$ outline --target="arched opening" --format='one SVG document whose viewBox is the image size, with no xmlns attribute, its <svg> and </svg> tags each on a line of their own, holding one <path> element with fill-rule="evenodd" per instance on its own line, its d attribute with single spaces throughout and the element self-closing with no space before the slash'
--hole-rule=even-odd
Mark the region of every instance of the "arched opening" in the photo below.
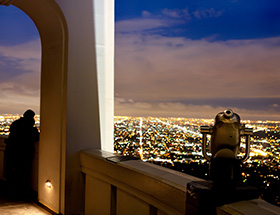
<svg viewBox="0 0 280 215">
<path fill-rule="evenodd" d="M 41 63 L 41 45 L 38 31 L 31 19 L 22 11 L 15 6 L 6 7 L 0 6 L 0 14 L 2 22 L 0 31 L 6 33 L 1 35 L 0 54 L 0 69 L 1 73 L 0 92 L 1 102 L 0 107 L 3 114 L 2 118 L 5 123 L 1 123 L 1 133 L 0 133 L 3 143 L 7 143 L 2 145 L 2 153 L 1 160 L 3 165 L 0 166 L 0 170 L 1 174 L 0 179 L 6 182 L 9 172 L 8 164 L 7 140 L 12 122 L 19 119 L 27 109 L 32 109 L 36 114 L 34 118 L 35 120 L 35 126 L 38 128 L 40 124 L 40 85 Z M 36 192 L 38 192 L 38 141 L 34 145 L 34 152 L 32 165 L 31 184 L 31 188 L 34 192 L 29 191 L 36 197 Z M 28 145 L 21 141 L 21 145 L 28 151 Z M 21 151 L 24 158 L 27 158 L 33 154 L 27 155 Z M 20 184 L 23 184 L 22 178 L 17 177 Z M 3 186 L 7 188 L 11 186 Z M 8 192 L 12 192 L 10 189 Z"/>
<path fill-rule="evenodd" d="M 83 210 L 83 180 L 79 160 L 79 150 L 91 148 L 99 149 L 102 147 L 109 151 L 113 144 L 108 136 L 112 134 L 112 118 L 113 63 L 113 5 L 111 0 L 106 3 L 102 0 L 94 1 L 87 1 L 77 5 L 73 0 L 69 2 L 49 0 L 36 1 L 30 0 L 22 2 L 10 1 L 0 1 L 0 4 L 8 5 L 12 3 L 29 15 L 37 27 L 40 34 L 42 45 L 41 97 L 41 129 L 39 159 L 39 201 L 56 212 L 65 213 L 78 213 Z M 103 136 L 108 139 L 108 148 L 100 142 L 100 121 L 102 121 Z M 46 186 L 46 182 L 51 182 L 51 186 Z M 103 110 L 100 114 L 99 108 Z M 103 99 L 101 103 L 99 98 Z"/>
<path fill-rule="evenodd" d="M 68 36 L 66 23 L 62 12 L 55 1 L 44 0 L 36 1 L 29 0 L 25 1 L 10 1 L 0 2 L 1 4 L 10 5 L 11 3 L 26 13 L 32 19 L 38 30 L 40 35 L 42 48 L 41 75 L 41 94 L 40 111 L 41 121 L 40 125 L 41 129 L 39 152 L 39 158 L 38 197 L 40 202 L 46 205 L 54 211 L 59 212 L 63 211 L 64 189 L 62 181 L 64 176 L 65 164 L 63 159 L 65 155 L 66 127 L 66 98 L 67 56 Z M 53 188 L 51 191 L 46 188 L 46 180 L 51 181 Z"/>
<path fill-rule="evenodd" d="M 1 113 L 6 114 L 16 114 L 21 115 L 24 110 L 31 109 L 35 111 L 35 113 L 39 114 L 40 97 L 40 79 L 41 57 L 41 45 L 38 31 L 34 24 L 26 14 L 14 6 L 6 7 L 0 6 L 0 16 L 2 21 L 0 26 L 1 30 L 0 31 L 6 33 L 1 34 L 0 45 L 0 73 L 1 78 L 0 83 L 0 93 L 1 101 L 0 103 Z"/>
</svg>

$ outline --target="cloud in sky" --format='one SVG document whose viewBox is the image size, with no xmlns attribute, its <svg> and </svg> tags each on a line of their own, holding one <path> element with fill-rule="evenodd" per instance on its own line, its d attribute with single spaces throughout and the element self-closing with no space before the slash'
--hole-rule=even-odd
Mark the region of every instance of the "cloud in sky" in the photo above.
<svg viewBox="0 0 280 215">
<path fill-rule="evenodd" d="M 117 26 L 116 31 L 118 32 L 125 33 L 140 32 L 157 28 L 166 27 L 168 26 L 168 23 L 161 19 L 151 19 L 147 18 L 145 19 L 135 19 L 120 21 L 117 24 Z"/>
<path fill-rule="evenodd" d="M 147 10 L 141 11 L 141 17 L 133 18 L 129 19 L 119 20 L 116 23 L 116 29 L 117 33 L 122 33 L 135 34 L 136 32 L 140 32 L 152 35 L 153 34 L 165 35 L 167 34 L 177 36 L 181 34 L 190 33 L 185 31 L 186 25 L 192 23 L 192 20 L 215 18 L 222 16 L 223 12 L 222 10 L 215 10 L 214 8 L 206 9 L 199 9 L 190 11 L 188 8 L 176 9 L 172 9 L 164 8 L 157 13 L 153 13 Z M 210 36 L 212 37 L 212 33 Z"/>
<path fill-rule="evenodd" d="M 116 56 L 116 88 L 120 94 L 140 98 L 152 99 L 156 98 L 159 94 L 163 93 L 165 98 L 206 98 L 210 97 L 214 98 L 219 97 L 278 97 L 280 77 L 278 69 L 280 66 L 280 45 L 276 46 L 280 41 L 280 37 L 276 38 L 245 41 L 210 42 L 205 40 L 190 40 L 183 38 L 169 38 L 157 35 L 151 36 L 134 35 L 136 36 L 117 35 Z"/>
<path fill-rule="evenodd" d="M 162 14 L 172 18 L 180 18 L 191 19 L 191 16 L 188 9 L 187 8 L 185 9 L 180 9 L 182 10 L 176 9 L 168 9 L 166 8 L 162 10 Z"/>
<path fill-rule="evenodd" d="M 183 1 L 164 2 L 159 0 L 154 3 L 160 7 L 152 6 L 149 1 L 136 2 L 121 0 L 127 4 L 117 3 L 116 8 L 115 87 L 116 98 L 115 109 L 115 115 L 151 116 L 198 117 L 212 118 L 225 108 L 230 107 L 240 114 L 242 118 L 267 119 L 280 119 L 280 75 L 278 71 L 280 67 L 280 46 L 279 15 L 270 12 L 272 8 L 278 8 L 269 3 L 262 6 L 254 1 L 246 2 L 207 1 L 192 1 L 187 3 Z M 15 108 L 26 104 L 37 111 L 39 107 L 40 51 L 40 40 L 31 40 L 27 38 L 39 38 L 33 33 L 33 37 L 25 37 L 24 42 L 9 43 L 0 36 L 0 93 L 0 111 L 5 112 L 21 113 L 23 111 Z M 10 46 L 1 46 L 1 44 L 10 44 Z M 123 10 L 126 6 L 130 10 Z"/>
<path fill-rule="evenodd" d="M 217 18 L 223 15 L 223 10 L 215 10 L 214 8 L 204 9 L 198 9 L 190 12 L 190 10 L 189 8 L 179 9 L 170 9 L 166 8 L 161 11 L 162 15 L 167 16 L 173 18 L 183 18 L 187 20 L 194 19 L 194 18 L 198 19 L 207 18 Z M 151 16 L 151 13 L 150 14 Z"/>
<path fill-rule="evenodd" d="M 142 12 L 142 17 L 150 17 L 151 15 L 151 13 L 145 10 L 143 11 Z"/>
<path fill-rule="evenodd" d="M 145 117 L 149 116 L 156 117 L 172 117 L 195 118 L 200 118 L 213 119 L 216 115 L 218 113 L 229 107 L 225 106 L 199 105 L 188 104 L 188 105 L 178 102 L 162 102 L 158 103 L 154 102 L 139 102 L 131 100 L 125 100 L 124 98 L 116 97 L 115 100 L 115 109 L 116 115 L 123 116 L 134 116 Z M 233 111 L 239 114 L 243 120 L 279 120 L 279 112 L 273 109 L 269 109 L 265 111 L 259 110 L 254 110 L 243 108 L 235 107 L 231 107 Z"/>
<path fill-rule="evenodd" d="M 36 40 L 17 45 L 9 46 L 0 46 L 0 74 L 1 78 L 0 83 L 0 109 L 2 113 L 22 113 L 25 109 L 30 108 L 34 109 L 39 114 L 40 94 L 40 71 L 41 59 L 40 42 L 37 38 Z"/>
<path fill-rule="evenodd" d="M 216 18 L 222 16 L 223 12 L 222 10 L 216 10 L 213 8 L 209 8 L 211 9 L 200 9 L 193 12 L 193 15 L 197 18 L 199 19 L 204 18 Z"/>
<path fill-rule="evenodd" d="M 280 65 L 280 37 L 267 38 L 263 39 L 231 40 L 224 41 L 204 39 L 195 40 L 184 37 L 169 37 L 158 34 L 146 34 L 140 31 L 134 32 L 127 30 L 125 34 L 117 30 L 116 39 L 115 73 L 115 90 L 118 97 L 127 100 L 131 99 L 136 102 L 121 102 L 117 98 L 115 106 L 116 115 L 129 115 L 158 115 L 167 116 L 169 111 L 169 115 L 184 116 L 204 117 L 215 114 L 229 106 L 209 105 L 204 104 L 198 105 L 185 103 L 184 101 L 194 99 L 208 100 L 215 99 L 244 98 L 242 103 L 230 104 L 233 108 L 243 114 L 248 118 L 267 118 L 280 120 L 280 110 L 276 108 L 280 103 L 271 103 L 265 107 L 261 103 L 264 98 L 279 98 L 280 86 L 280 75 L 278 69 Z M 250 99 L 246 102 L 246 98 L 253 98 L 259 99 L 259 108 L 249 108 Z M 130 25 L 140 26 L 144 19 L 130 20 Z M 154 28 L 161 27 L 161 24 L 154 24 Z M 174 23 L 165 23 L 171 28 Z M 212 16 L 219 16 L 213 12 Z M 123 25 L 122 29 L 129 29 Z M 115 26 L 118 30 L 118 21 Z"/>
</svg>

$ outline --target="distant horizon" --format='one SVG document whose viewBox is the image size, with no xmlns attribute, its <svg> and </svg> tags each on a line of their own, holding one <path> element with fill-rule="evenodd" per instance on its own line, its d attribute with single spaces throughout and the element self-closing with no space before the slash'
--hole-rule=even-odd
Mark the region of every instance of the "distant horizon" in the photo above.
<svg viewBox="0 0 280 215">
<path fill-rule="evenodd" d="M 140 118 L 172 118 L 179 119 L 177 118 L 187 119 L 191 119 L 208 120 L 214 120 L 216 115 L 211 118 L 206 118 L 188 117 L 183 117 L 177 116 L 179 117 L 165 116 L 139 116 L 121 115 L 114 115 L 114 119 L 116 117 L 123 117 Z M 239 115 L 241 119 L 241 121 L 250 121 L 255 122 L 259 121 L 266 122 L 266 121 L 276 123 L 280 123 L 280 120 L 264 119 L 265 120 L 257 119 L 247 119 L 241 118 L 243 117 Z M 17 116 L 19 117 L 23 115 L 24 114 L 14 113 L 16 114 L 10 113 L 2 113 L 1 112 L 0 117 L 3 116 L 7 115 L 10 116 Z M 34 116 L 39 116 L 40 118 L 40 114 L 35 113 L 37 114 Z"/>
<path fill-rule="evenodd" d="M 141 118 L 172 118 L 179 119 L 177 118 L 188 119 L 193 119 L 208 120 L 215 120 L 215 118 L 216 114 L 213 118 L 202 118 L 186 117 L 171 117 L 173 116 L 168 117 L 154 116 L 119 116 L 115 115 L 114 117 L 126 117 Z M 264 120 L 255 119 L 257 120 L 246 119 L 243 119 L 241 116 L 241 121 L 250 121 L 255 122 L 260 121 L 264 122 L 268 121 L 271 122 L 280 123 L 280 120 L 268 120 L 270 119 Z"/>
</svg>

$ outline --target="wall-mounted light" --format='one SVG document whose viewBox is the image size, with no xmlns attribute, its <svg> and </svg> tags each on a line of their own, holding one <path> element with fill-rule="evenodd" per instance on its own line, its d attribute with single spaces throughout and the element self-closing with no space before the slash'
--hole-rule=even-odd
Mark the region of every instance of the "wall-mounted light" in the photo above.
<svg viewBox="0 0 280 215">
<path fill-rule="evenodd" d="M 46 180 L 45 185 L 46 183 L 46 187 L 51 188 L 52 186 L 52 185 L 50 180 Z"/>
</svg>

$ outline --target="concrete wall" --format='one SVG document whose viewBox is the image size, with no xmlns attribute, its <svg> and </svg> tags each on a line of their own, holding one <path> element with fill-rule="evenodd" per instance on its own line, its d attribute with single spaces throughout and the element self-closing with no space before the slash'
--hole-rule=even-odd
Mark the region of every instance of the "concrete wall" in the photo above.
<svg viewBox="0 0 280 215">
<path fill-rule="evenodd" d="M 110 0 L 86 0 L 78 3 L 73 0 L 56 0 L 61 8 L 66 19 L 68 30 L 68 63 L 67 86 L 67 121 L 66 125 L 65 184 L 64 199 L 62 203 L 65 209 L 63 213 L 68 214 L 72 213 L 81 214 L 83 209 L 84 182 L 80 171 L 78 151 L 89 148 L 105 149 L 111 151 L 113 150 L 113 83 L 114 77 L 113 72 L 114 58 L 114 1 Z"/>
<path fill-rule="evenodd" d="M 280 214 L 280 208 L 260 199 L 255 199 L 231 203 L 216 207 L 216 204 L 207 205 L 211 197 L 216 198 L 214 189 L 206 195 L 206 191 L 204 185 L 208 183 L 202 179 L 198 178 L 179 172 L 138 160 L 121 160 L 121 156 L 99 150 L 87 150 L 80 153 L 82 171 L 85 175 L 86 181 L 85 210 L 85 215 L 113 215 L 111 214 L 120 215 L 189 215 L 203 212 L 203 214 L 212 213 L 216 211 L 216 215 L 227 215 L 236 214 L 251 215 L 260 214 L 273 215 Z M 187 191 L 187 183 L 201 181 L 197 191 L 191 189 Z M 220 197 L 225 198 L 225 196 Z"/>
<path fill-rule="evenodd" d="M 167 214 L 174 215 L 178 214 L 183 215 L 186 209 L 186 186 L 188 182 L 201 180 L 201 179 L 152 164 L 138 160 L 118 161 L 118 156 L 112 153 L 98 150 L 88 150 L 81 152 L 80 158 L 81 160 L 82 171 L 85 175 L 86 180 L 85 207 L 85 214 L 89 215 L 100 214 L 109 214 L 123 215 L 138 214 L 145 215 Z"/>
</svg>

